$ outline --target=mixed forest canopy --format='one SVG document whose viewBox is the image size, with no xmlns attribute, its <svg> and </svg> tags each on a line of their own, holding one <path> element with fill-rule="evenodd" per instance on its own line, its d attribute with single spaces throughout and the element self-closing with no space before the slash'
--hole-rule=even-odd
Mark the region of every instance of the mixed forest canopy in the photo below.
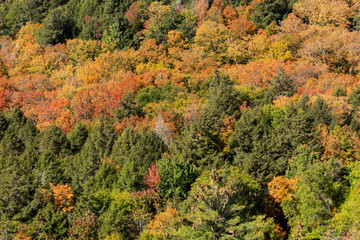
<svg viewBox="0 0 360 240">
<path fill-rule="evenodd" d="M 141 240 L 160 239 L 360 239 L 360 18 L 360 0 L 122 0 L 0 0 L 0 239 L 137 239 Z"/>
</svg>

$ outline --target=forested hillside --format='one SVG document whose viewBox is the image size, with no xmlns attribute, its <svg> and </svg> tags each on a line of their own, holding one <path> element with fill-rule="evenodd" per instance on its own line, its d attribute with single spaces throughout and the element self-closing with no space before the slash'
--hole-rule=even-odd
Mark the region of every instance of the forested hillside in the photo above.
<svg viewBox="0 0 360 240">
<path fill-rule="evenodd" d="M 137 0 L 0 0 L 0 239 L 106 239 L 175 240 L 197 239 L 360 239 L 360 31 L 360 0 Z"/>
</svg>

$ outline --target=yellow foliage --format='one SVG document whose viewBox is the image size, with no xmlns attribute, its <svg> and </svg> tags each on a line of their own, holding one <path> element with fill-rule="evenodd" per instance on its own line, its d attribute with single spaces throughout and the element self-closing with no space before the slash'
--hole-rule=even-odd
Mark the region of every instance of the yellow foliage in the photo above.
<svg viewBox="0 0 360 240">
<path fill-rule="evenodd" d="M 324 153 L 321 158 L 324 162 L 331 158 L 335 158 L 343 161 L 343 164 L 348 165 L 359 160 L 360 158 L 360 140 L 356 133 L 351 131 L 348 126 L 345 125 L 344 127 L 337 126 L 329 132 L 326 126 L 321 126 L 320 131 L 321 142 L 324 148 Z"/>
<path fill-rule="evenodd" d="M 182 32 L 174 30 L 170 30 L 172 31 L 169 31 L 166 37 L 168 46 L 171 47 L 176 47 L 184 49 L 186 49 L 189 47 L 188 40 L 183 34 Z"/>
<path fill-rule="evenodd" d="M 80 65 L 90 59 L 93 60 L 100 54 L 102 50 L 101 47 L 101 42 L 99 41 L 91 40 L 71 39 L 73 40 L 68 40 L 66 43 L 66 52 L 67 56 L 74 65 Z"/>
<path fill-rule="evenodd" d="M 226 52 L 227 46 L 227 41 L 229 37 L 229 33 L 228 28 L 224 25 L 211 20 L 208 20 L 203 22 L 201 26 L 198 29 L 195 36 L 194 41 L 207 55 L 212 56 L 219 58 Z"/>
<path fill-rule="evenodd" d="M 32 73 L 31 66 L 31 61 L 36 57 L 42 54 L 43 50 L 41 46 L 37 43 L 34 36 L 37 31 L 41 26 L 40 24 L 33 24 L 32 22 L 28 22 L 26 25 L 21 28 L 17 35 L 15 42 L 15 47 L 13 50 L 16 55 L 16 59 L 14 67 L 9 69 L 9 75 L 12 76 L 17 75 L 23 73 Z"/>
<path fill-rule="evenodd" d="M 271 44 L 265 58 L 270 58 L 282 60 L 289 60 L 293 57 L 292 56 L 290 49 L 290 43 L 284 40 L 279 40 L 272 43 Z"/>
<path fill-rule="evenodd" d="M 350 23 L 348 19 L 354 14 L 349 7 L 347 1 L 343 0 L 301 0 L 293 7 L 294 13 L 301 18 L 306 19 L 311 24 L 315 25 L 324 26 L 328 24 L 333 24 L 336 26 L 340 26 L 347 27 Z"/>
<path fill-rule="evenodd" d="M 171 233 L 174 229 L 171 225 L 178 213 L 176 209 L 168 207 L 164 212 L 162 212 L 155 216 L 153 220 L 151 220 L 147 227 L 147 228 L 142 234 L 139 239 L 164 239 L 162 240 L 168 239 Z"/>
</svg>

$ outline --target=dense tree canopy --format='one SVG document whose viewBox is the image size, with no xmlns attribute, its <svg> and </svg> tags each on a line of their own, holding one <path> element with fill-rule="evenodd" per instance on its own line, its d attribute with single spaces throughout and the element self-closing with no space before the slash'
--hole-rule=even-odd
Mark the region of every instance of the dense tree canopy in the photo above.
<svg viewBox="0 0 360 240">
<path fill-rule="evenodd" d="M 359 5 L 357 1 L 333 0 L 161 0 L 157 1 L 147 0 L 2 0 L 0 7 L 0 239 L 279 239 L 360 239 L 359 223 L 360 98 Z"/>
</svg>

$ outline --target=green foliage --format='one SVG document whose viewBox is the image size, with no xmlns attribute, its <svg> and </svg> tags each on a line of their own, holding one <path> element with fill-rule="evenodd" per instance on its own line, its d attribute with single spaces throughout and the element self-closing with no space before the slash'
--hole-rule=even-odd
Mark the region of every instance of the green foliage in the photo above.
<svg viewBox="0 0 360 240">
<path fill-rule="evenodd" d="M 134 100 L 141 108 L 152 102 L 158 102 L 167 99 L 173 101 L 176 95 L 176 90 L 171 81 L 168 81 L 162 88 L 156 87 L 149 87 L 141 89 L 134 98 Z M 123 104 L 127 104 L 125 103 L 120 103 L 125 107 Z M 140 114 L 139 110 L 137 110 L 138 112 L 136 113 Z"/>
<path fill-rule="evenodd" d="M 350 190 L 347 197 L 345 201 L 339 208 L 339 211 L 335 215 L 332 220 L 332 225 L 338 235 L 344 236 L 348 233 L 358 232 L 357 231 L 360 223 L 358 217 L 357 218 L 359 207 L 360 202 L 358 189 L 360 177 L 359 170 L 359 163 L 354 163 L 350 168 L 350 173 L 348 177 L 350 184 Z"/>
<path fill-rule="evenodd" d="M 8 122 L 6 118 L 3 114 L 0 114 L 0 141 L 1 141 L 5 134 L 6 130 L 8 126 Z"/>
<path fill-rule="evenodd" d="M 174 30 L 176 29 L 181 20 L 180 16 L 172 9 L 170 9 L 167 11 L 163 11 L 159 9 L 155 9 L 160 11 L 152 13 L 155 15 L 150 18 L 151 20 L 150 25 L 147 30 L 145 36 L 146 38 L 150 39 L 155 38 L 157 43 L 161 43 L 165 41 L 166 40 L 166 36 L 169 31 Z M 156 6 L 161 8 L 163 6 Z"/>
<path fill-rule="evenodd" d="M 116 233 L 120 235 L 120 239 L 129 239 L 131 232 L 131 227 L 130 229 L 131 221 L 131 212 L 134 206 L 131 199 L 131 195 L 127 192 L 120 192 L 117 190 L 113 190 L 109 195 L 109 199 L 110 201 L 107 209 L 100 215 L 99 220 L 100 225 L 99 232 L 99 237 L 103 239 L 107 236 L 109 236 Z M 99 192 L 98 195 L 99 200 L 104 198 L 103 194 L 109 194 L 105 192 Z"/>
<path fill-rule="evenodd" d="M 31 173 L 32 169 L 24 169 L 21 162 L 16 159 L 12 159 L 6 166 L 2 166 L 0 170 L 0 215 L 5 216 L 11 219 L 16 220 L 29 220 L 29 214 L 31 214 L 28 206 L 32 200 L 35 189 L 32 180 L 32 174 Z"/>
<path fill-rule="evenodd" d="M 75 153 L 79 152 L 85 143 L 88 136 L 88 132 L 85 126 L 83 125 L 79 122 L 76 123 L 76 124 L 71 130 L 68 134 L 67 137 L 71 147 L 72 152 Z"/>
<path fill-rule="evenodd" d="M 149 103 L 152 102 L 156 102 L 160 100 L 161 96 L 161 90 L 158 88 L 151 87 L 147 87 L 140 90 L 135 97 L 135 100 L 137 104 L 141 107 L 143 107 Z"/>
<path fill-rule="evenodd" d="M 31 21 L 39 23 L 45 16 L 47 10 L 44 1 L 38 0 L 14 0 L 16 1 L 11 1 L 11 5 L 8 6 L 8 10 L 5 14 L 6 24 L 9 28 L 15 31 L 25 24 L 26 22 Z"/>
<path fill-rule="evenodd" d="M 298 189 L 293 196 L 293 199 L 286 200 L 281 204 L 285 214 L 289 220 L 289 224 L 292 228 L 291 235 L 293 237 L 299 236 L 297 237 L 308 239 L 318 239 L 324 237 L 326 232 L 326 229 L 332 216 L 332 212 L 334 208 L 339 206 L 343 201 L 343 196 L 347 189 L 344 185 L 341 176 L 341 171 L 337 162 L 335 161 L 330 161 L 325 163 L 319 162 L 315 163 L 309 168 L 302 173 L 298 172 L 299 180 Z"/>
<path fill-rule="evenodd" d="M 80 33 L 79 37 L 85 40 L 97 40 L 102 38 L 101 33 L 99 19 L 96 17 L 87 17 L 84 22 L 81 33 Z"/>
<path fill-rule="evenodd" d="M 113 151 L 111 157 L 113 161 L 119 164 L 121 169 L 119 173 L 119 186 L 122 189 L 132 191 L 141 189 L 144 187 L 143 176 L 154 161 L 155 162 L 162 157 L 160 155 L 166 151 L 166 146 L 159 136 L 152 131 L 148 132 L 143 131 L 137 132 L 131 128 L 126 128 L 115 142 Z"/>
<path fill-rule="evenodd" d="M 116 109 L 114 114 L 116 118 L 120 123 L 124 118 L 134 116 L 138 116 L 140 117 L 144 115 L 144 114 L 141 107 L 137 105 L 130 94 L 128 94 L 120 101 L 118 109 Z M 138 98 L 141 104 L 145 104 L 146 105 L 143 101 L 142 103 L 142 99 L 146 99 L 146 97 L 142 97 L 142 96 L 138 94 Z M 146 95 L 144 92 L 144 96 Z"/>
<path fill-rule="evenodd" d="M 68 159 L 64 164 L 66 169 L 66 175 L 72 179 L 73 183 L 73 188 L 77 191 L 81 191 L 85 189 L 87 191 L 93 192 L 92 187 L 95 175 L 99 169 L 100 164 L 101 160 L 109 157 L 111 153 L 115 140 L 117 136 L 113 128 L 108 119 L 104 118 L 101 118 L 99 123 L 93 128 L 80 152 L 72 158 Z"/>
<path fill-rule="evenodd" d="M 342 11 L 336 13 L 344 20 L 342 26 L 311 26 L 298 17 L 305 8 L 290 15 L 293 0 L 233 1 L 163 0 L 159 1 L 145 0 L 0 0 L 0 36 L 0 49 L 0 239 L 322 239 L 359 238 L 359 194 L 360 125 L 359 121 L 360 89 L 357 85 L 359 33 L 352 31 L 357 20 L 355 7 L 341 2 Z M 60 194 L 71 195 L 72 200 L 67 211 L 62 208 L 50 182 L 71 189 Z M 351 69 L 342 73 L 333 71 L 325 59 L 330 57 L 340 65 L 351 63 Z M 289 50 L 290 45 L 291 61 L 283 60 L 277 53 Z M 257 30 L 249 20 L 265 30 Z M 240 65 L 236 58 L 247 59 Z M 339 35 L 343 41 L 332 41 Z M 229 56 L 234 60 L 224 62 Z"/>
<path fill-rule="evenodd" d="M 354 88 L 349 97 L 349 102 L 355 107 L 356 107 L 360 106 L 360 86 L 356 86 L 358 87 Z"/>
<path fill-rule="evenodd" d="M 120 20 L 113 23 L 103 31 L 102 36 L 102 41 L 109 45 L 113 45 L 113 49 L 109 50 L 114 50 L 115 48 L 120 49 L 127 49 L 131 47 L 138 47 L 138 39 L 134 37 L 134 32 L 131 28 L 127 20 L 125 19 L 118 19 Z"/>
<path fill-rule="evenodd" d="M 335 92 L 334 95 L 334 96 L 338 97 L 342 97 L 346 96 L 346 91 L 345 89 L 341 87 L 337 87 Z"/>
<path fill-rule="evenodd" d="M 45 18 L 41 28 L 38 33 L 37 39 L 40 44 L 44 46 L 51 44 L 63 43 L 67 39 L 71 38 L 73 34 L 73 24 L 69 14 L 64 7 L 60 7 L 51 11 L 46 18 Z"/>
<path fill-rule="evenodd" d="M 194 12 L 189 10 L 185 10 L 181 12 L 179 18 L 180 18 L 179 22 L 176 27 L 177 30 L 181 32 L 187 38 L 189 42 L 192 42 L 196 34 L 196 16 Z"/>
<path fill-rule="evenodd" d="M 39 139 L 39 149 L 40 153 L 48 153 L 57 156 L 62 153 L 64 154 L 70 148 L 69 143 L 66 137 L 66 136 L 60 128 L 54 125 L 52 125 L 52 126 L 45 130 L 45 131 L 38 135 Z"/>
<path fill-rule="evenodd" d="M 288 0 L 265 0 L 256 4 L 253 17 L 253 21 L 256 26 L 260 28 L 264 28 L 274 21 L 279 21 L 284 19 L 289 12 L 290 14 L 291 8 L 291 2 Z"/>
<path fill-rule="evenodd" d="M 178 162 L 175 158 L 164 157 L 157 162 L 157 166 L 159 170 L 161 182 L 159 186 L 160 194 L 161 197 L 164 202 L 174 199 L 175 201 L 179 202 L 185 199 L 189 190 L 191 189 L 191 185 L 196 179 L 198 175 L 197 171 L 192 165 Z"/>
<path fill-rule="evenodd" d="M 233 5 L 235 7 L 240 5 L 242 6 L 246 6 L 252 1 L 250 0 L 224 0 L 224 2 L 223 0 L 224 4 L 229 5 Z"/>
<path fill-rule="evenodd" d="M 289 178 L 293 178 L 297 176 L 298 175 L 300 175 L 311 167 L 313 163 L 315 163 L 318 158 L 317 154 L 313 152 L 306 146 L 299 146 L 297 150 L 297 154 L 293 158 L 289 160 L 289 166 L 286 172 L 286 177 Z"/>
<path fill-rule="evenodd" d="M 248 175 L 242 173 L 236 168 L 205 171 L 195 182 L 186 201 L 187 208 L 184 213 L 184 220 L 178 232 L 180 238 L 189 239 L 265 239 L 266 232 L 272 228 L 272 221 L 264 222 L 264 216 L 250 216 L 249 214 L 256 204 L 261 190 L 260 185 Z"/>
<path fill-rule="evenodd" d="M 332 116 L 329 107 L 326 102 L 322 97 L 318 97 L 315 102 L 311 107 L 307 113 L 309 119 L 313 122 L 313 126 L 316 127 L 321 123 L 328 125 L 330 125 L 330 124 L 332 120 Z"/>
<path fill-rule="evenodd" d="M 226 115 L 234 116 L 238 112 L 236 112 L 238 108 L 241 103 L 238 92 L 235 91 L 233 87 L 234 83 L 230 81 L 230 79 L 225 73 L 215 70 L 211 79 L 209 83 L 209 87 L 205 109 L 206 112 L 213 117 L 218 118 L 222 118 Z"/>
<path fill-rule="evenodd" d="M 271 90 L 274 94 L 274 95 L 278 97 L 285 96 L 292 96 L 297 91 L 297 87 L 293 80 L 292 80 L 290 76 L 286 75 L 283 71 L 280 70 L 278 74 L 272 79 L 271 84 Z"/>
<path fill-rule="evenodd" d="M 172 154 L 178 158 L 181 162 L 190 164 L 202 169 L 216 168 L 225 164 L 225 160 L 222 151 L 224 146 L 220 139 L 218 135 L 212 131 L 212 127 L 215 127 L 211 119 L 206 114 L 205 116 L 197 120 L 192 124 L 184 129 L 181 134 L 175 142 L 172 148 Z M 211 128 L 207 128 L 206 126 L 211 126 Z"/>
<path fill-rule="evenodd" d="M 225 145 L 220 136 L 221 127 L 223 126 L 223 120 L 225 116 L 236 116 L 238 112 L 238 108 L 240 104 L 240 96 L 237 91 L 234 90 L 233 85 L 229 78 L 226 74 L 215 71 L 209 83 L 207 101 L 203 109 L 201 117 L 195 120 L 190 126 L 186 126 L 177 140 L 173 149 L 174 154 L 182 161 L 204 169 L 218 168 L 224 166 L 228 161 L 226 154 L 223 152 Z"/>
<path fill-rule="evenodd" d="M 36 128 L 32 121 L 26 118 L 20 110 L 16 108 L 6 116 L 9 125 L 5 132 L 4 136 L 2 140 L 2 147 L 1 152 L 3 156 L 17 156 L 21 155 L 27 146 L 31 146 L 36 145 L 35 137 L 37 133 Z"/>
<path fill-rule="evenodd" d="M 39 239 L 66 239 L 68 235 L 68 231 L 69 223 L 66 213 L 59 209 L 52 203 L 48 202 L 38 213 L 34 220 L 31 224 L 32 231 L 34 232 L 34 237 L 37 237 Z"/>
<path fill-rule="evenodd" d="M 242 116 L 236 124 L 234 133 L 231 138 L 230 143 L 236 155 L 233 162 L 246 172 L 256 177 L 261 182 L 268 182 L 275 176 L 284 174 L 287 167 L 287 161 L 293 154 L 299 145 L 311 142 L 313 138 L 313 134 L 307 124 L 306 118 L 303 112 L 297 109 L 292 106 L 288 106 L 285 111 L 275 107 L 269 107 L 265 106 L 264 108 L 257 107 L 246 112 Z"/>
</svg>

